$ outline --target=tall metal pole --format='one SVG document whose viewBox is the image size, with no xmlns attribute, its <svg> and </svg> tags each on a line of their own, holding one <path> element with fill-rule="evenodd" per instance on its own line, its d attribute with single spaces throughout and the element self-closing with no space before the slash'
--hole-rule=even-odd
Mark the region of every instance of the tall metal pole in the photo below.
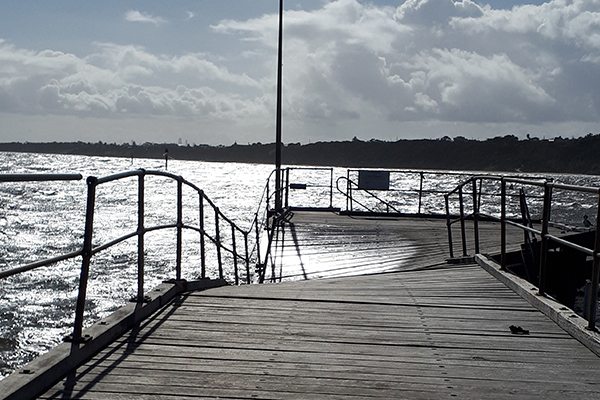
<svg viewBox="0 0 600 400">
<path fill-rule="evenodd" d="M 283 0 L 280 0 L 279 5 L 279 28 L 278 51 L 278 64 L 277 87 L 277 100 L 276 123 L 276 180 L 275 184 L 276 188 L 275 199 L 275 207 L 276 211 L 282 210 L 281 165 L 281 135 L 282 91 L 282 56 L 283 34 Z"/>
</svg>

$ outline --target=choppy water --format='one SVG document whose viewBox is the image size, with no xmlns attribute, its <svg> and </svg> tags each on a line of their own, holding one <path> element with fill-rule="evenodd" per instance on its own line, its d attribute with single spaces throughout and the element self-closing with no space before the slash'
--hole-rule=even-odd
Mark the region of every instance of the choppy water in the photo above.
<svg viewBox="0 0 600 400">
<path fill-rule="evenodd" d="M 82 246 L 87 187 L 84 181 L 87 176 L 101 177 L 134 169 L 164 170 L 164 161 L 159 160 L 18 153 L 0 153 L 0 173 L 80 173 L 85 178 L 81 181 L 61 182 L 0 183 L 0 270 L 76 250 Z M 0 375 L 3 376 L 59 343 L 65 335 L 71 333 L 79 279 L 80 257 L 0 281 Z M 168 172 L 182 176 L 202 189 L 226 215 L 244 229 L 250 228 L 272 166 L 256 164 L 218 163 L 170 160 Z M 92 265 L 85 319 L 88 325 L 109 314 L 136 294 L 136 259 L 137 243 L 134 238 L 97 255 Z M 95 219 L 94 243 L 103 243 L 134 230 L 137 223 L 137 178 L 101 186 L 98 191 Z M 290 193 L 290 205 L 346 208 L 346 200 L 337 193 L 330 194 L 331 175 L 328 171 L 299 169 L 292 172 L 290 182 L 310 183 L 311 189 Z M 166 279 L 174 277 L 175 253 L 175 238 L 174 229 L 148 234 L 146 242 L 147 289 Z M 175 223 L 176 215 L 176 183 L 159 177 L 151 177 L 146 182 L 146 225 Z M 570 195 L 562 199 L 558 197 L 553 210 L 556 221 L 578 225 L 583 214 L 596 215 L 596 200 L 589 195 Z M 183 278 L 192 279 L 199 276 L 199 254 L 196 235 L 186 233 L 182 266 Z M 438 178 L 429 173 L 424 184 L 424 190 L 438 191 L 451 189 L 470 172 Z M 404 212 L 416 213 L 418 209 L 415 193 L 392 193 L 389 201 Z M 392 174 L 391 187 L 419 188 L 419 174 Z M 566 183 L 600 187 L 599 177 L 563 175 L 553 178 Z M 184 199 L 184 220 L 197 221 L 196 193 L 189 193 Z M 443 211 L 443 197 L 435 193 L 423 200 L 422 211 Z M 346 176 L 346 169 L 334 168 L 333 183 L 339 176 Z M 497 202 L 492 201 L 487 207 L 488 212 L 498 212 Z M 541 202 L 534 200 L 532 206 L 533 215 L 540 207 Z M 498 187 L 489 187 L 490 193 L 498 194 Z M 215 269 L 214 256 L 209 261 Z"/>
</svg>

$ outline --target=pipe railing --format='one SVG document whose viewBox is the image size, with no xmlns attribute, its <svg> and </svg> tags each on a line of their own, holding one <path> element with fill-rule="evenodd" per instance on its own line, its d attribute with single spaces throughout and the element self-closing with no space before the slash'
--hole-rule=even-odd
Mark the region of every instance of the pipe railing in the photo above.
<svg viewBox="0 0 600 400">
<path fill-rule="evenodd" d="M 296 192 L 300 190 L 312 191 L 320 189 L 327 189 L 328 206 L 322 209 L 333 208 L 333 181 L 334 169 L 330 167 L 288 167 L 281 169 L 281 174 L 280 181 L 282 182 L 280 195 L 282 199 L 283 208 L 289 208 L 291 203 L 290 199 L 292 192 Z M 277 172 L 273 169 L 267 180 L 265 192 L 261 201 L 263 205 L 263 199 L 268 212 L 276 210 L 276 206 L 273 201 L 276 196 L 276 187 L 271 193 L 271 181 Z M 325 179 L 322 174 L 317 177 L 302 177 L 303 183 L 293 182 L 294 177 L 293 173 L 297 171 L 302 172 L 312 171 L 319 173 L 328 172 Z M 314 203 L 316 196 L 311 196 L 309 200 Z M 305 207 L 315 208 L 313 203 L 309 206 L 305 205 Z M 304 207 L 301 205 L 297 205 L 293 207 Z M 327 184 L 322 183 L 326 178 Z M 302 201 L 295 200 L 297 203 Z"/>
<path fill-rule="evenodd" d="M 463 182 L 445 195 L 450 256 L 454 257 L 451 225 L 460 221 L 460 230 L 463 252 L 463 256 L 468 256 L 465 221 L 469 219 L 473 220 L 475 254 L 480 252 L 477 220 L 484 217 L 500 222 L 501 259 L 500 264 L 502 269 L 506 269 L 507 259 L 507 250 L 506 227 L 510 226 L 518 228 L 526 232 L 538 235 L 541 239 L 539 263 L 538 283 L 538 295 L 546 295 L 547 259 L 550 242 L 564 246 L 592 257 L 591 292 L 586 305 L 585 304 L 588 324 L 587 329 L 596 331 L 596 313 L 600 272 L 600 188 L 555 183 L 550 180 L 531 180 L 499 176 L 475 176 Z M 586 193 L 596 196 L 596 207 L 597 213 L 593 248 L 586 247 L 549 233 L 549 229 L 552 223 L 551 218 L 552 203 L 555 192 L 560 191 Z M 517 218 L 512 218 L 507 215 L 507 184 L 535 187 L 543 191 L 542 199 L 541 228 L 537 229 L 527 225 L 526 221 L 519 223 Z M 493 181 L 500 184 L 500 216 L 480 213 L 481 189 L 481 183 L 485 180 Z M 464 211 L 465 203 L 463 196 L 464 188 L 470 185 L 472 189 L 472 206 L 471 213 L 467 215 Z M 459 217 L 453 219 L 450 215 L 449 198 L 455 194 L 458 198 L 460 213 Z M 476 181 L 480 182 L 479 191 L 477 191 Z"/>
<path fill-rule="evenodd" d="M 376 210 L 363 203 L 352 196 L 353 188 L 358 188 L 358 184 L 347 177 L 341 176 L 336 181 L 336 188 L 342 195 L 346 197 L 347 201 L 347 211 L 352 212 L 354 208 L 354 202 L 369 212 L 373 213 L 377 212 Z M 375 199 L 378 203 L 386 207 L 386 212 L 390 214 L 390 209 L 395 213 L 402 213 L 391 204 L 385 200 L 381 198 L 371 191 L 365 189 L 361 189 L 361 191 L 368 195 L 371 199 Z M 340 187 L 340 181 L 346 180 L 346 191 L 344 192 Z"/>
<path fill-rule="evenodd" d="M 437 210 L 443 209 L 444 205 L 437 200 L 448 191 L 443 187 L 439 187 L 441 176 L 448 179 L 444 179 L 445 185 L 460 181 L 466 174 L 458 172 L 423 171 L 415 170 L 395 170 L 375 171 L 377 172 L 389 172 L 389 188 L 385 190 L 380 190 L 376 193 L 360 188 L 354 177 L 364 170 L 354 169 L 347 169 L 345 180 L 347 184 L 344 191 L 337 184 L 337 189 L 342 195 L 346 202 L 346 211 L 353 213 L 355 204 L 370 212 L 378 212 L 377 207 L 383 206 L 385 213 L 398 213 L 416 215 L 444 215 Z M 368 200 L 360 201 L 358 194 Z M 370 200 L 375 204 L 364 204 Z"/>
<path fill-rule="evenodd" d="M 21 182 L 44 181 L 62 181 L 81 180 L 83 175 L 79 174 L 0 174 L 0 182 Z"/>
<path fill-rule="evenodd" d="M 167 229 L 176 229 L 176 247 L 175 280 L 181 280 L 182 274 L 181 270 L 183 243 L 182 237 L 184 229 L 199 232 L 200 240 L 201 278 L 206 278 L 207 273 L 206 258 L 206 239 L 215 246 L 217 252 L 218 278 L 225 279 L 222 251 L 229 253 L 233 260 L 233 277 L 236 285 L 240 283 L 239 262 L 245 263 L 245 283 L 251 283 L 250 261 L 252 254 L 249 250 L 248 237 L 252 232 L 252 228 L 246 231 L 239 227 L 222 213 L 200 188 L 180 176 L 161 171 L 147 171 L 142 169 L 113 175 L 101 178 L 91 177 L 87 178 L 87 199 L 83 245 L 81 249 L 59 256 L 25 265 L 0 272 L 0 279 L 81 256 L 82 261 L 73 332 L 66 340 L 78 342 L 83 341 L 82 333 L 87 289 L 91 261 L 94 255 L 124 241 L 136 237 L 138 241 L 137 264 L 137 295 L 132 301 L 145 302 L 144 290 L 145 262 L 145 235 L 150 232 Z M 94 246 L 92 242 L 94 230 L 94 218 L 98 186 L 131 177 L 138 177 L 138 214 L 136 230 L 102 244 Z M 145 222 L 145 180 L 147 176 L 160 176 L 177 181 L 177 218 L 175 223 L 147 226 Z M 198 226 L 187 225 L 183 219 L 183 186 L 190 188 L 198 194 L 199 215 Z M 213 209 L 215 234 L 209 234 L 206 229 L 204 205 Z M 221 224 L 230 226 L 230 242 L 225 244 L 221 232 Z M 56 180 L 30 176 L 12 177 L 10 181 L 43 180 Z M 81 175 L 53 175 L 62 179 L 81 179 Z M 242 236 L 242 250 L 238 249 L 239 245 L 236 239 L 238 235 Z M 255 256 L 259 261 L 260 253 Z"/>
</svg>

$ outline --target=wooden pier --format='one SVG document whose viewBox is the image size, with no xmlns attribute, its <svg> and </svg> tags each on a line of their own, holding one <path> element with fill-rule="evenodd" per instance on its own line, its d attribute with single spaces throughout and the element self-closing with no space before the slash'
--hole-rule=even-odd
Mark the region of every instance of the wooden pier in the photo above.
<svg viewBox="0 0 600 400">
<path fill-rule="evenodd" d="M 228 286 L 178 294 L 173 301 L 69 373 L 39 399 L 303 399 L 508 399 L 600 399 L 600 358 L 476 263 L 449 264 L 445 221 L 436 219 L 385 219 L 353 218 L 332 213 L 296 212 L 276 243 L 274 265 L 267 276 L 278 283 L 260 285 Z M 497 229 L 483 229 L 482 241 L 491 248 L 499 242 Z M 522 233 L 514 232 L 511 240 L 514 245 L 522 239 Z"/>
</svg>

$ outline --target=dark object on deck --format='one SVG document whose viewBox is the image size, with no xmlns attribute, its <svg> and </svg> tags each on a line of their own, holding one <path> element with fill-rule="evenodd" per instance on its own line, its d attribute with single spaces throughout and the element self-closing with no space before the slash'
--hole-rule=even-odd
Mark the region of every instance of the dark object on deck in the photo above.
<svg viewBox="0 0 600 400">
<path fill-rule="evenodd" d="M 510 329 L 512 334 L 516 334 L 527 335 L 529 334 L 529 330 L 526 330 L 519 326 L 516 326 L 512 325 L 508 328 Z"/>
</svg>

